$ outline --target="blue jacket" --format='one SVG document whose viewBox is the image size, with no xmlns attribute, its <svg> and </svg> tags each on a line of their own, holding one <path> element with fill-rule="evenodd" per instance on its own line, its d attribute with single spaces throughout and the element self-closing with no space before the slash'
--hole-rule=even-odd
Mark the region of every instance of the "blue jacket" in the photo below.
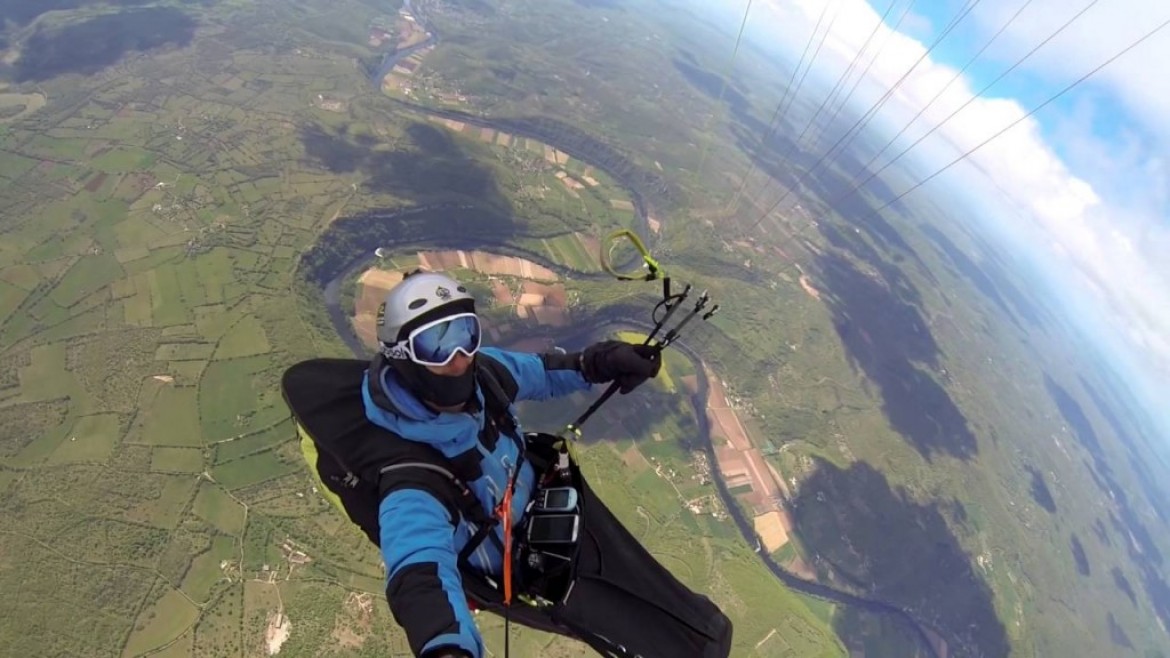
<svg viewBox="0 0 1170 658">
<path fill-rule="evenodd" d="M 393 490 L 380 502 L 379 515 L 382 553 L 387 570 L 387 591 L 398 622 L 405 628 L 415 650 L 422 653 L 439 646 L 458 646 L 476 658 L 484 655 L 482 640 L 466 603 L 456 558 L 476 530 L 465 519 L 454 525 L 447 508 L 429 493 L 416 487 Z M 490 517 L 502 497 L 519 454 L 516 443 L 502 435 L 491 452 L 478 439 L 485 422 L 483 391 L 477 390 L 481 410 L 477 413 L 438 413 L 425 406 L 397 381 L 393 369 L 386 366 L 380 374 L 384 391 L 401 413 L 397 414 L 373 404 L 367 381 L 363 382 L 363 399 L 368 420 L 405 438 L 433 445 L 449 459 L 472 449 L 481 452 L 483 476 L 468 483 Z M 588 389 L 589 385 L 576 370 L 547 370 L 539 355 L 485 347 L 480 350 L 504 364 L 518 385 L 517 400 L 545 400 Z M 513 492 L 512 517 L 517 527 L 531 495 L 535 477 L 531 464 L 523 463 Z M 491 539 L 482 542 L 470 557 L 471 566 L 497 576 L 502 573 L 502 555 Z M 495 531 L 503 545 L 502 524 Z"/>
</svg>

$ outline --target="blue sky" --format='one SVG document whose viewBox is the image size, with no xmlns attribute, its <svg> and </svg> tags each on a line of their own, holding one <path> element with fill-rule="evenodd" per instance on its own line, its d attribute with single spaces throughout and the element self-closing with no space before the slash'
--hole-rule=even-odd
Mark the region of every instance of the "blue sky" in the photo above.
<svg viewBox="0 0 1170 658">
<path fill-rule="evenodd" d="M 914 194 L 962 194 L 979 205 L 984 223 L 1033 267 L 1101 352 L 1134 386 L 1151 412 L 1160 413 L 1170 447 L 1170 406 L 1160 400 L 1170 387 L 1170 119 L 1170 77 L 1155 71 L 1170 58 L 1170 27 L 1161 31 L 1029 119 L 1026 113 L 1170 17 L 1170 3 L 1163 0 L 1100 0 L 994 87 L 981 90 L 1092 0 L 1033 0 L 1009 22 L 1026 0 L 981 0 L 956 28 L 914 68 L 910 69 L 968 0 L 918 0 L 895 32 L 891 29 L 911 0 L 898 0 L 874 41 L 867 42 L 890 0 L 754 0 L 750 33 L 797 59 L 826 4 L 834 26 L 811 75 L 831 85 L 857 53 L 878 59 L 851 102 L 864 111 L 906 72 L 911 72 L 869 129 L 896 133 L 920 110 L 925 110 L 899 143 L 908 144 L 931 129 L 935 130 L 910 156 L 941 167 L 968 149 L 978 148 L 967 161 L 980 167 L 957 166 L 963 177 L 943 176 Z M 1006 28 L 970 68 L 951 84 L 954 75 L 1006 24 Z M 740 0 L 724 0 L 726 9 L 743 12 Z M 1011 124 L 1016 126 L 984 145 L 985 140 Z M 893 147 L 882 162 L 903 150 Z"/>
</svg>

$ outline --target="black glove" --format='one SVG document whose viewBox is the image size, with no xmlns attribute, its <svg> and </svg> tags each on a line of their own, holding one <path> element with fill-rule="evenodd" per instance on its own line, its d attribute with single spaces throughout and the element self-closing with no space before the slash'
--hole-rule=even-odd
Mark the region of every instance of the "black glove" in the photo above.
<svg viewBox="0 0 1170 658">
<path fill-rule="evenodd" d="M 585 349 L 581 355 L 580 368 L 583 376 L 589 383 L 601 383 L 616 381 L 620 386 L 620 393 L 625 394 L 631 391 L 648 379 L 656 376 L 661 368 L 661 357 L 660 350 L 654 346 L 637 345 L 615 340 L 610 340 L 597 343 Z"/>
</svg>

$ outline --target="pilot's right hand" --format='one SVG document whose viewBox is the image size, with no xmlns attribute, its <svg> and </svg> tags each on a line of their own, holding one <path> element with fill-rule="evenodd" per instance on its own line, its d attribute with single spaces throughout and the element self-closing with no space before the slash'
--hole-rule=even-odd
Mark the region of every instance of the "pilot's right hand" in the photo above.
<svg viewBox="0 0 1170 658">
<path fill-rule="evenodd" d="M 638 345 L 616 340 L 606 340 L 589 346 L 580 355 L 579 368 L 584 378 L 591 383 L 606 383 L 614 380 L 620 385 L 619 392 L 625 395 L 650 378 L 656 377 L 660 370 L 662 361 L 660 348 L 654 346 Z"/>
</svg>

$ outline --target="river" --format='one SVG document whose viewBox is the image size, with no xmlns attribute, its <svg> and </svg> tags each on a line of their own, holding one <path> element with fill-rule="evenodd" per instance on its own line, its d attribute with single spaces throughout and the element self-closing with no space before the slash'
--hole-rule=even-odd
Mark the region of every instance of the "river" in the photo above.
<svg viewBox="0 0 1170 658">
<path fill-rule="evenodd" d="M 473 126 L 493 129 L 520 137 L 531 138 L 554 146 L 558 151 L 604 172 L 624 187 L 634 207 L 639 229 L 648 229 L 649 203 L 665 191 L 666 183 L 659 175 L 643 170 L 607 144 L 591 138 L 572 126 L 557 121 L 545 126 L 530 118 L 490 118 L 451 108 L 435 108 L 387 96 L 387 101 L 405 110 L 433 117 L 458 121 Z M 439 42 L 439 35 L 423 14 L 415 12 L 409 0 L 403 4 L 430 35 L 427 40 L 408 48 L 385 54 L 376 74 L 371 75 L 371 83 L 380 91 L 384 76 L 398 63 L 417 51 Z M 635 177 L 640 184 L 632 184 Z M 642 230 L 642 235 L 648 235 L 647 230 Z"/>
<path fill-rule="evenodd" d="M 376 74 L 371 76 L 371 80 L 380 90 L 382 81 L 400 61 L 414 53 L 427 47 L 438 43 L 437 33 L 426 23 L 424 17 L 416 15 L 409 0 L 405 0 L 404 9 L 411 12 L 420 26 L 428 32 L 428 38 L 422 42 L 406 48 L 387 53 L 383 58 Z"/>
</svg>

